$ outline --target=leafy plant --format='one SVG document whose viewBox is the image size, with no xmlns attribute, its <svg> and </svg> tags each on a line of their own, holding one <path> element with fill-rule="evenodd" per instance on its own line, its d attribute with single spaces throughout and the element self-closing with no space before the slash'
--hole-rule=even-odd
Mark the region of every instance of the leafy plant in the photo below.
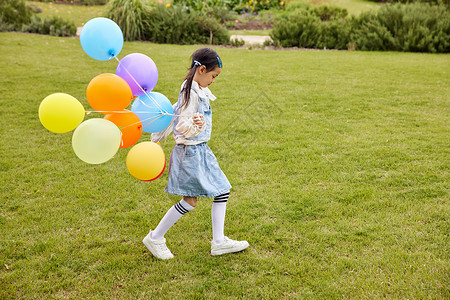
<svg viewBox="0 0 450 300">
<path fill-rule="evenodd" d="M 0 0 L 0 18 L 2 22 L 10 25 L 10 27 L 16 28 L 20 28 L 24 24 L 29 23 L 33 14 L 32 9 L 28 6 L 24 0 Z"/>
<path fill-rule="evenodd" d="M 0 30 L 3 31 L 14 31 L 12 30 L 27 32 L 52 35 L 57 36 L 72 36 L 76 34 L 76 27 L 74 23 L 55 16 L 55 17 L 41 19 L 40 17 L 34 14 L 33 9 L 22 0 L 2 0 L 0 3 Z"/>
<path fill-rule="evenodd" d="M 298 6 L 295 10 L 291 10 L 281 16 L 275 23 L 270 35 L 275 44 L 284 47 L 320 48 L 337 49 L 346 49 L 347 47 L 350 30 L 346 20 L 347 11 L 339 8 L 316 8 L 311 6 L 304 5 Z"/>
<path fill-rule="evenodd" d="M 191 8 L 198 11 L 202 11 L 207 8 L 214 7 L 227 9 L 228 11 L 232 11 L 240 13 L 257 12 L 274 8 L 282 8 L 284 4 L 284 1 L 274 0 L 245 0 L 247 1 L 239 0 L 209 0 L 205 1 L 195 0 L 174 0 L 173 3 L 177 5 L 180 5 Z"/>
<path fill-rule="evenodd" d="M 351 39 L 355 43 L 356 49 L 365 50 L 390 50 L 394 51 L 435 52 L 447 53 L 450 52 L 450 11 L 443 5 L 432 5 L 425 3 L 399 4 L 387 5 L 381 8 L 377 11 L 370 11 L 363 13 L 357 18 L 353 20 Z"/>
<path fill-rule="evenodd" d="M 348 49 L 350 44 L 353 49 L 379 51 L 377 50 L 450 53 L 450 12 L 445 5 L 432 5 L 425 3 L 414 3 L 412 4 L 389 4 L 384 6 L 377 11 L 370 11 L 364 12 L 358 17 L 347 18 L 347 10 L 330 7 L 314 7 L 310 5 L 300 4 L 289 8 L 279 17 L 270 34 L 275 44 L 285 47 L 325 48 L 332 49 Z"/>
<path fill-rule="evenodd" d="M 145 28 L 149 26 L 147 16 L 150 12 L 150 8 L 147 3 L 144 3 L 140 0 L 111 0 L 108 5 L 107 17 L 115 21 L 119 26 L 122 30 L 125 40 L 142 40 L 144 37 L 144 32 Z"/>
<path fill-rule="evenodd" d="M 229 35 L 226 29 L 221 26 L 216 20 L 196 11 L 187 9 L 179 6 L 172 6 L 167 8 L 163 5 L 159 5 L 150 11 L 147 17 L 149 26 L 145 30 L 145 39 L 151 41 L 158 43 L 187 44 L 205 43 L 216 44 L 229 44 Z"/>
<path fill-rule="evenodd" d="M 21 31 L 25 32 L 36 33 L 55 36 L 75 36 L 77 28 L 73 22 L 69 22 L 61 18 L 56 16 L 49 18 L 49 17 L 42 19 L 38 16 L 32 16 L 30 23 L 22 25 Z"/>
<path fill-rule="evenodd" d="M 93 5 L 103 5 L 107 3 L 109 1 L 107 0 L 57 0 L 59 1 L 51 0 L 37 0 L 35 1 L 44 2 L 59 2 L 59 3 L 63 2 L 68 4 L 72 4 L 77 3 L 75 4 Z"/>
</svg>

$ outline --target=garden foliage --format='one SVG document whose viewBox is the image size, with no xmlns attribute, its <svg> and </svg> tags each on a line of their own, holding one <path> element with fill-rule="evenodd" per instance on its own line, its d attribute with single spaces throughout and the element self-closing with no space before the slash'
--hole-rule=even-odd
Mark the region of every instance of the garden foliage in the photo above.
<svg viewBox="0 0 450 300">
<path fill-rule="evenodd" d="M 443 6 L 432 5 L 425 3 L 414 3 L 405 5 L 399 4 L 383 6 L 377 11 L 370 11 L 362 13 L 359 18 L 354 18 L 352 26 L 352 33 L 350 39 L 355 45 L 356 49 L 365 50 L 381 50 L 444 53 L 450 52 L 450 10 Z"/>
<path fill-rule="evenodd" d="M 286 11 L 275 24 L 271 32 L 271 37 L 275 43 L 283 47 L 323 48 L 334 49 L 347 49 L 348 37 L 350 33 L 350 27 L 346 20 L 347 10 L 335 7 L 322 6 L 316 7 L 304 4 L 300 4 L 286 10 Z"/>
<path fill-rule="evenodd" d="M 108 10 L 107 17 L 115 21 L 122 30 L 125 40 L 144 40 L 144 30 L 149 26 L 148 21 L 148 15 L 151 9 L 148 5 L 147 2 L 143 2 L 139 0 L 112 0 L 107 4 L 109 5 Z"/>
<path fill-rule="evenodd" d="M 374 2 L 379 2 L 386 3 L 384 2 L 393 3 L 414 3 L 418 2 L 436 4 L 444 4 L 448 6 L 450 5 L 450 0 L 368 0 Z"/>
<path fill-rule="evenodd" d="M 59 17 L 46 18 L 42 18 L 34 13 L 33 9 L 22 0 L 2 0 L 0 3 L 0 31 L 19 31 L 44 34 L 59 36 L 74 36 L 76 33 L 76 27 L 74 23 L 65 20 Z"/>
<path fill-rule="evenodd" d="M 126 10 L 121 4 L 121 2 L 129 2 L 122 0 L 112 0 L 111 6 L 107 16 L 120 25 L 126 40 L 145 40 L 157 43 L 184 44 L 229 44 L 229 36 L 228 32 L 216 19 L 198 11 L 179 6 L 170 6 L 158 5 L 150 7 L 141 5 L 140 0 L 133 0 L 134 5 L 130 5 Z M 129 16 L 137 16 L 132 18 Z"/>
<path fill-rule="evenodd" d="M 189 7 L 198 11 L 201 11 L 207 8 L 214 7 L 220 7 L 225 8 L 232 11 L 240 13 L 257 12 L 262 10 L 266 10 L 274 8 L 278 9 L 283 7 L 283 1 L 275 0 L 211 0 L 203 1 L 199 0 L 174 0 L 173 3 L 177 5 L 181 5 L 187 7 Z"/>
<path fill-rule="evenodd" d="M 59 3 L 63 2 L 69 4 L 73 4 L 94 5 L 103 5 L 107 3 L 109 1 L 107 0 L 58 0 Z M 56 2 L 55 0 L 37 0 L 35 1 L 44 2 Z"/>
<path fill-rule="evenodd" d="M 425 3 L 413 3 L 411 4 L 388 4 L 375 11 L 364 12 L 358 17 L 348 17 L 345 10 L 325 6 L 315 7 L 309 5 L 301 4 L 288 9 L 275 24 L 271 32 L 271 37 L 276 45 L 287 47 L 342 49 L 353 48 L 359 50 L 377 50 L 446 53 L 450 52 L 450 10 L 444 5 L 432 5 Z"/>
</svg>

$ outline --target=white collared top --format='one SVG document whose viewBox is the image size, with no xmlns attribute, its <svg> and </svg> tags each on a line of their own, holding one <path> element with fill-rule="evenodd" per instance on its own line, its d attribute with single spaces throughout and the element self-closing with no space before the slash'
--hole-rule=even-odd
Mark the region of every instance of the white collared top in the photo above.
<svg viewBox="0 0 450 300">
<path fill-rule="evenodd" d="M 184 94 L 180 92 L 179 100 L 173 105 L 175 114 L 178 114 L 172 120 L 171 124 L 164 130 L 160 132 L 152 134 L 151 139 L 154 142 L 159 142 L 165 139 L 173 130 L 174 134 L 174 138 L 177 144 L 194 145 L 207 141 L 208 140 L 194 139 L 189 139 L 199 135 L 208 125 L 206 121 L 202 127 L 200 127 L 195 124 L 193 120 L 195 114 L 199 112 L 200 99 L 207 102 L 208 107 L 209 105 L 209 100 L 214 101 L 216 98 L 207 87 L 201 88 L 196 81 L 193 81 L 191 89 L 189 105 L 180 110 L 176 110 L 181 103 L 182 96 Z M 186 81 L 184 81 L 180 89 L 182 92 Z"/>
</svg>

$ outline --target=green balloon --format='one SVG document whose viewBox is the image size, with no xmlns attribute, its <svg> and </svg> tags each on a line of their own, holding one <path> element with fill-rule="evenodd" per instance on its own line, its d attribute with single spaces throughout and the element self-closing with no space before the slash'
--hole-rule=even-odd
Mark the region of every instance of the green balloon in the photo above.
<svg viewBox="0 0 450 300">
<path fill-rule="evenodd" d="M 72 139 L 72 144 L 75 154 L 82 160 L 87 163 L 96 164 L 104 163 L 113 157 L 117 152 L 120 146 L 121 140 L 121 130 L 113 123 L 107 119 L 94 118 L 83 122 L 75 129 Z"/>
</svg>

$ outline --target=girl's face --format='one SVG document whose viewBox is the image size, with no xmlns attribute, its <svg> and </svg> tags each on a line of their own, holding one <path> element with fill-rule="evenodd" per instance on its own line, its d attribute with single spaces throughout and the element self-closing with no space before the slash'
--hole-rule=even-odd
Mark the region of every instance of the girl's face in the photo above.
<svg viewBox="0 0 450 300">
<path fill-rule="evenodd" d="M 212 70 L 208 72 L 205 66 L 201 66 L 197 68 L 196 73 L 194 76 L 194 80 L 198 83 L 200 87 L 204 88 L 207 87 L 213 83 L 214 83 L 215 79 L 220 73 L 222 69 L 223 68 L 221 68 L 217 66 Z"/>
</svg>

